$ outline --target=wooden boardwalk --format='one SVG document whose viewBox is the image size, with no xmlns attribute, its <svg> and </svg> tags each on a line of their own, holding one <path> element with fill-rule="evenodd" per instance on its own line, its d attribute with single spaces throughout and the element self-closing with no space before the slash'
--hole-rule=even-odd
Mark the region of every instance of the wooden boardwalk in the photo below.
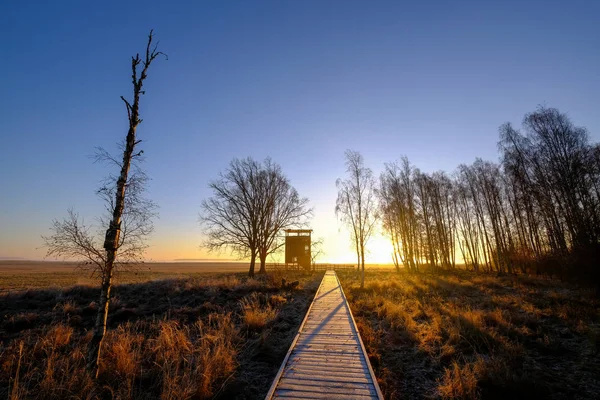
<svg viewBox="0 0 600 400">
<path fill-rule="evenodd" d="M 327 271 L 308 311 L 273 383 L 265 399 L 383 399 L 345 296 L 340 283 L 334 271 Z"/>
</svg>

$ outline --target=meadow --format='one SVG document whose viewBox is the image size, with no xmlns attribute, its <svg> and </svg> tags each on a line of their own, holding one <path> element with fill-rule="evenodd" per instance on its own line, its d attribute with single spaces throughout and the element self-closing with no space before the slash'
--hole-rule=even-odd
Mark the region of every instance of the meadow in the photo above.
<svg viewBox="0 0 600 400">
<path fill-rule="evenodd" d="M 571 286 L 556 280 L 511 275 L 503 276 L 476 274 L 461 270 L 433 275 L 367 271 L 364 289 L 360 289 L 358 273 L 354 272 L 339 275 L 374 369 L 385 397 L 391 399 L 435 398 L 456 399 L 506 399 L 533 398 L 556 399 L 600 399 L 600 302 L 595 291 Z"/>
<path fill-rule="evenodd" d="M 97 310 L 98 290 L 92 277 L 68 264 L 15 265 L 0 269 L 0 398 L 18 399 L 111 398 L 152 399 L 263 399 L 316 291 L 323 273 L 277 271 L 248 280 L 244 264 L 151 264 L 146 268 L 119 274 L 110 308 L 108 332 L 104 343 L 99 380 L 93 382 L 85 372 L 85 352 Z M 555 280 L 517 275 L 477 274 L 462 270 L 414 274 L 389 270 L 366 270 L 365 288 L 361 290 L 357 271 L 338 272 L 374 369 L 386 399 L 442 398 L 446 399 L 561 398 L 584 399 L 600 398 L 600 302 L 595 292 Z M 301 282 L 294 291 L 281 288 L 282 278 Z"/>
<path fill-rule="evenodd" d="M 0 297 L 0 398 L 19 399 L 57 399 L 72 398 L 103 399 L 116 398 L 149 399 L 229 398 L 252 399 L 264 397 L 313 297 L 322 273 L 277 272 L 255 279 L 248 279 L 245 272 L 215 272 L 206 266 L 199 269 L 184 265 L 168 272 L 160 270 L 123 272 L 118 278 L 110 308 L 107 335 L 104 342 L 98 381 L 92 380 L 85 371 L 85 353 L 97 309 L 98 288 L 88 281 L 89 276 L 68 266 L 49 265 L 50 271 L 37 269 L 33 272 L 6 268 L 0 275 L 4 290 Z M 293 290 L 281 289 L 281 278 L 299 281 L 299 286 Z M 225 270 L 237 267 L 221 265 Z"/>
</svg>

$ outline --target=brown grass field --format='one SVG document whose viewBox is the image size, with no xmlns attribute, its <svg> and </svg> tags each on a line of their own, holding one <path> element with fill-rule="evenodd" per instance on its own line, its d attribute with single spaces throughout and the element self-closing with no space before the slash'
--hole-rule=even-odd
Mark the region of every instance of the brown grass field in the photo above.
<svg viewBox="0 0 600 400">
<path fill-rule="evenodd" d="M 246 264 L 170 263 L 149 264 L 137 271 L 123 272 L 117 277 L 98 381 L 91 380 L 84 371 L 84 353 L 97 308 L 98 289 L 87 272 L 74 270 L 74 264 L 56 263 L 0 262 L 0 399 L 62 399 L 67 398 L 120 399 L 263 399 L 312 299 L 323 273 L 273 272 L 257 279 L 246 278 Z M 344 272 L 339 274 L 378 379 L 386 399 L 438 398 L 459 399 L 549 398 L 600 399 L 600 302 L 593 292 L 553 280 L 520 276 L 496 276 L 457 271 L 437 275 L 397 273 L 391 270 L 367 270 L 365 289 L 360 290 L 357 272 Z M 300 280 L 300 287 L 293 291 L 281 290 L 281 279 Z"/>
<path fill-rule="evenodd" d="M 84 358 L 86 344 L 90 339 L 96 311 L 99 290 L 86 272 L 73 270 L 73 265 L 57 264 L 17 265 L 0 272 L 3 292 L 0 296 L 0 398 L 19 399 L 64 399 L 68 398 L 103 399 L 190 399 L 223 398 L 255 399 L 264 397 L 314 295 L 322 274 L 305 274 L 297 272 L 275 272 L 257 279 L 247 279 L 246 274 L 246 266 L 222 264 L 204 265 L 153 265 L 150 271 L 125 272 L 120 275 L 113 293 L 109 316 L 109 326 L 102 353 L 100 378 L 95 382 L 86 374 Z M 281 290 L 281 281 L 284 277 L 289 280 L 300 280 L 300 286 L 294 291 Z"/>
<path fill-rule="evenodd" d="M 600 302 L 594 292 L 567 285 L 558 281 L 519 276 L 498 277 L 459 271 L 437 275 L 379 272 L 367 273 L 364 290 L 360 289 L 357 273 L 342 273 L 340 278 L 376 374 L 386 398 L 507 399 L 600 399 Z"/>
</svg>

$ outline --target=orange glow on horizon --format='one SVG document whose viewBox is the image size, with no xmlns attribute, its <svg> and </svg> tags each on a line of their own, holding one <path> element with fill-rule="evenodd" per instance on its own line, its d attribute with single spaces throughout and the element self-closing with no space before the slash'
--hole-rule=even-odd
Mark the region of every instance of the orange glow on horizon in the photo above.
<svg viewBox="0 0 600 400">
<path fill-rule="evenodd" d="M 345 234 L 325 238 L 325 254 L 321 257 L 317 258 L 317 262 L 327 263 L 348 264 L 357 264 L 357 256 L 354 247 Z M 368 242 L 366 247 L 365 264 L 393 264 L 392 255 L 393 248 L 388 238 L 379 234 L 372 237 Z"/>
</svg>

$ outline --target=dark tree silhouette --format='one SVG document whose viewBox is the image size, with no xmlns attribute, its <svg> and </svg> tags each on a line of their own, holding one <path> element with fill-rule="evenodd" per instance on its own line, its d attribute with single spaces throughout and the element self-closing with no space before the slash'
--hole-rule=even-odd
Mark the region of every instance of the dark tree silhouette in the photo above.
<svg viewBox="0 0 600 400">
<path fill-rule="evenodd" d="M 324 239 L 323 237 L 319 237 L 317 238 L 312 240 L 311 245 L 311 262 L 313 269 L 315 268 L 317 259 L 325 254 L 324 245 Z"/>
<path fill-rule="evenodd" d="M 308 199 L 300 197 L 296 189 L 292 187 L 287 177 L 283 174 L 281 167 L 268 158 L 264 162 L 258 178 L 260 183 L 261 190 L 260 205 L 261 209 L 260 216 L 258 242 L 258 253 L 260 261 L 260 268 L 259 273 L 266 273 L 266 257 L 276 252 L 284 245 L 284 241 L 279 238 L 283 229 L 305 226 L 308 219 L 312 213 L 312 209 L 308 208 Z"/>
<path fill-rule="evenodd" d="M 200 216 L 200 223 L 205 229 L 206 238 L 202 246 L 211 251 L 219 251 L 227 249 L 241 258 L 250 258 L 249 276 L 254 277 L 256 258 L 259 257 L 261 263 L 260 272 L 265 272 L 266 257 L 281 247 L 282 243 L 277 239 L 282 229 L 302 225 L 311 214 L 313 210 L 307 209 L 308 199 L 300 197 L 283 173 L 280 166 L 267 159 L 263 164 L 249 158 L 241 160 L 234 159 L 227 170 L 208 185 L 213 190 L 213 196 L 203 201 Z"/>
</svg>

